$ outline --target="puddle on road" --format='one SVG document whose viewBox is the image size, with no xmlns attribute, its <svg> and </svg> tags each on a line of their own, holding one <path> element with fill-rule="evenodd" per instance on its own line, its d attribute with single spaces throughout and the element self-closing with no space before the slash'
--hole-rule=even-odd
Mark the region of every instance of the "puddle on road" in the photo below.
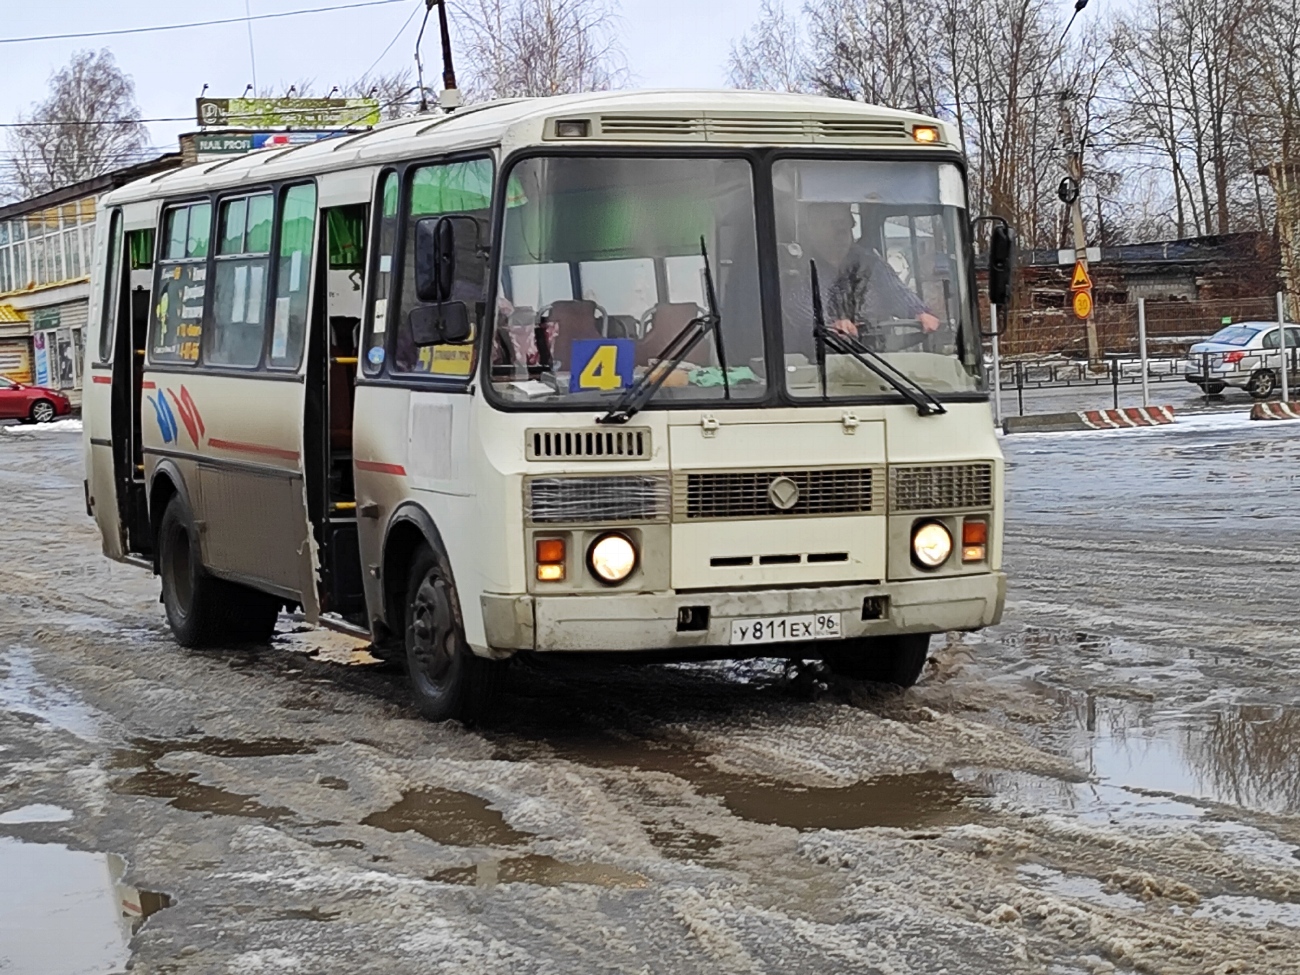
<svg viewBox="0 0 1300 975">
<path fill-rule="evenodd" d="M 0 951 L 0 969 L 8 975 L 73 975 L 120 970 L 127 960 L 129 939 L 149 915 L 172 905 L 167 895 L 122 884 L 127 863 L 115 854 L 80 852 L 58 844 L 30 844 L 6 837 L 0 839 Z"/>
<path fill-rule="evenodd" d="M 516 830 L 509 826 L 500 812 L 489 807 L 488 801 L 471 794 L 436 788 L 425 788 L 406 792 L 396 804 L 387 809 L 372 814 L 360 821 L 362 825 L 377 827 L 395 833 L 414 831 L 441 844 L 457 846 L 510 846 L 525 842 L 531 835 Z"/>
<path fill-rule="evenodd" d="M 73 819 L 73 811 L 59 806 L 44 804 L 33 804 L 0 813 L 0 825 L 8 825 L 63 822 Z"/>
<path fill-rule="evenodd" d="M 285 807 L 267 807 L 257 802 L 249 795 L 238 794 L 197 782 L 197 773 L 169 771 L 158 767 L 157 761 L 172 753 L 192 752 L 223 758 L 240 758 L 311 754 L 316 750 L 314 743 L 285 739 L 230 739 L 206 737 L 192 740 L 135 739 L 132 748 L 116 751 L 110 764 L 115 769 L 141 768 L 138 772 L 118 780 L 111 786 L 117 794 L 144 796 L 169 800 L 169 805 L 184 811 L 264 819 L 273 823 L 292 816 L 293 812 Z"/>
<path fill-rule="evenodd" d="M 556 886 L 564 884 L 580 884 L 613 888 L 634 888 L 646 886 L 648 882 L 645 876 L 606 864 L 592 863 L 569 863 L 546 855 L 529 854 L 521 856 L 481 862 L 470 866 L 450 868 L 435 873 L 426 879 L 436 882 L 483 887 L 492 887 L 498 884 L 524 883 L 545 886 Z"/>
<path fill-rule="evenodd" d="M 0 707 L 7 711 L 28 714 L 45 721 L 84 740 L 93 741 L 99 737 L 102 716 L 71 693 L 50 685 L 36 669 L 33 650 L 26 647 L 13 647 L 0 658 Z"/>
<path fill-rule="evenodd" d="M 365 817 L 360 823 L 397 833 L 415 832 L 444 845 L 468 847 L 505 847 L 521 845 L 533 836 L 510 827 L 500 812 L 491 808 L 487 800 L 471 794 L 436 788 L 409 791 L 393 806 Z M 646 877 L 606 864 L 562 861 L 548 855 L 523 854 L 502 858 L 491 858 L 472 865 L 441 870 L 426 879 L 436 882 L 483 887 L 518 883 L 551 886 L 566 884 L 583 884 L 607 887 L 640 887 L 646 884 Z"/>
<path fill-rule="evenodd" d="M 1275 924 L 1292 928 L 1300 928 L 1300 904 L 1280 902 L 1248 896 L 1224 895 L 1205 900 L 1193 913 L 1193 917 L 1206 918 L 1260 928 Z"/>
<path fill-rule="evenodd" d="M 699 794 L 717 798 L 736 816 L 747 821 L 804 830 L 849 830 L 874 827 L 916 828 L 969 822 L 973 815 L 966 801 L 989 795 L 975 783 L 960 781 L 950 773 L 928 772 L 877 777 L 842 787 L 808 787 L 755 774 L 751 775 L 721 771 L 708 762 L 708 756 L 685 747 L 654 747 L 641 742 L 594 737 L 584 740 L 552 738 L 549 743 L 557 757 L 578 764 L 603 768 L 625 768 L 670 774 L 691 784 Z M 719 845 L 715 837 L 688 831 L 677 833 L 659 827 L 650 834 L 651 840 L 671 854 L 698 855 L 712 851 Z"/>
</svg>

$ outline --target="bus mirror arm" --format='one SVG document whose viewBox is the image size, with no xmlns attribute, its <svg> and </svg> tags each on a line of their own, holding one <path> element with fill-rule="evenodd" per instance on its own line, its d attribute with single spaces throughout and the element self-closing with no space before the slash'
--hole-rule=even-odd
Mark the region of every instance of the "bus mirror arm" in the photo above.
<svg viewBox="0 0 1300 975">
<path fill-rule="evenodd" d="M 415 306 L 410 313 L 411 334 L 414 344 L 419 347 L 424 347 L 448 344 L 463 344 L 469 340 L 472 332 L 468 305 L 462 301 L 445 301 Z"/>
</svg>

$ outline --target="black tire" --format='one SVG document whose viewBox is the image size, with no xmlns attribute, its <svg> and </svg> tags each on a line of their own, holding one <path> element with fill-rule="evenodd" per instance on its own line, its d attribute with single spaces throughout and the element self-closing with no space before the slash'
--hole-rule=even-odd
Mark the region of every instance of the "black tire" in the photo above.
<svg viewBox="0 0 1300 975">
<path fill-rule="evenodd" d="M 1266 399 L 1273 394 L 1279 384 L 1277 376 L 1272 370 L 1262 369 L 1252 374 L 1246 388 L 1250 395 L 1256 399 Z"/>
<path fill-rule="evenodd" d="M 498 687 L 506 663 L 487 660 L 474 654 L 465 640 L 459 603 L 448 560 L 421 546 L 414 557 L 406 579 L 404 640 L 409 681 L 414 703 L 423 716 L 432 721 L 457 720 L 472 724 L 486 713 Z"/>
<path fill-rule="evenodd" d="M 209 574 L 203 566 L 197 536 L 188 507 L 179 495 L 169 501 L 160 522 L 158 536 L 158 563 L 162 586 L 162 600 L 170 627 L 177 642 L 186 647 L 207 647 L 222 644 L 265 643 L 273 633 L 281 601 L 265 593 L 219 579 Z"/>
<path fill-rule="evenodd" d="M 53 403 L 46 399 L 38 399 L 31 405 L 28 418 L 30 423 L 41 424 L 48 423 L 55 419 L 57 412 Z"/>
<path fill-rule="evenodd" d="M 910 688 L 918 682 L 928 657 L 930 634 L 904 634 L 884 637 L 849 639 L 824 652 L 823 659 L 832 672 L 839 676 L 859 680 L 896 685 L 901 688 Z"/>
</svg>

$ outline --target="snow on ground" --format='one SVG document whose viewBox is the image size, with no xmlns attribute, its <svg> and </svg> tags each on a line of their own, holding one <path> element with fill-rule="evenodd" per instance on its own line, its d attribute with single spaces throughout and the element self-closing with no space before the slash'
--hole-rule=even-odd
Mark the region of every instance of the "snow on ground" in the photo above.
<svg viewBox="0 0 1300 975">
<path fill-rule="evenodd" d="M 0 425 L 0 432 L 9 434 L 48 433 L 82 433 L 84 424 L 80 418 L 69 417 L 64 419 L 42 424 Z"/>
</svg>

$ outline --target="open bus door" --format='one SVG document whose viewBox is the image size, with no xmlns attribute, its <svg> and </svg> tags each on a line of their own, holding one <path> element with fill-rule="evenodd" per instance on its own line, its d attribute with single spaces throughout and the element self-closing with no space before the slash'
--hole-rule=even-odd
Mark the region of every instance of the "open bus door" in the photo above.
<svg viewBox="0 0 1300 975">
<path fill-rule="evenodd" d="M 319 552 L 319 589 L 321 609 L 364 624 L 365 605 L 357 531 L 357 508 L 353 479 L 353 414 L 361 319 L 367 206 L 351 205 L 321 210 L 319 250 L 327 259 L 318 260 L 310 335 L 304 441 L 309 514 Z"/>
<path fill-rule="evenodd" d="M 150 299 L 153 231 L 149 229 L 123 232 L 123 212 L 115 209 L 110 215 L 96 341 L 87 354 L 90 380 L 84 394 L 83 415 L 89 441 L 87 499 L 99 526 L 106 554 L 114 558 L 151 555 L 152 543 L 145 488 L 140 433 L 144 347 Z"/>
</svg>

